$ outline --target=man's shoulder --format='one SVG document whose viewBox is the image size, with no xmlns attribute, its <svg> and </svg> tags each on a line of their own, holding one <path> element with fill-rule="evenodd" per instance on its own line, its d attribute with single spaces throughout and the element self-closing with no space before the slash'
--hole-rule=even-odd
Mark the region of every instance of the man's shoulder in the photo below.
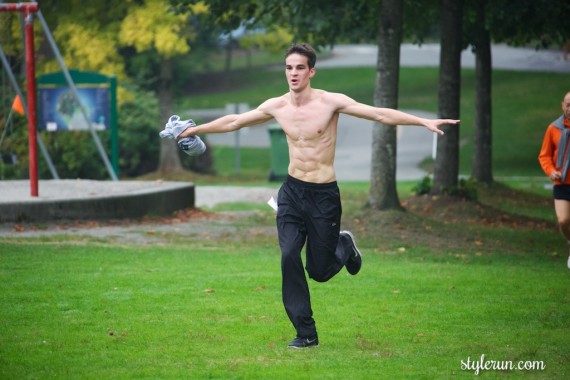
<svg viewBox="0 0 570 380">
<path fill-rule="evenodd" d="M 318 97 L 319 97 L 325 101 L 330 102 L 342 102 L 350 100 L 350 98 L 346 95 L 342 93 L 332 92 L 320 89 L 314 89 L 314 90 Z"/>
<path fill-rule="evenodd" d="M 280 107 L 286 104 L 287 102 L 286 98 L 286 94 L 283 95 L 267 99 L 259 106 L 262 107 L 269 108 Z"/>
<path fill-rule="evenodd" d="M 340 96 L 344 96 L 344 94 L 340 93 L 333 92 L 321 89 L 315 88 L 311 90 L 315 91 L 313 92 L 321 96 L 333 97 Z"/>
</svg>

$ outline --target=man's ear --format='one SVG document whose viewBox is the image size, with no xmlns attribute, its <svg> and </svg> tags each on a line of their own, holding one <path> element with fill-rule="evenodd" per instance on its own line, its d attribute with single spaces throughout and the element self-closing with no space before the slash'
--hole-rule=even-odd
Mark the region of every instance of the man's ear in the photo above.
<svg viewBox="0 0 570 380">
<path fill-rule="evenodd" d="M 316 73 L 316 69 L 313 67 L 312 69 L 311 67 L 309 74 L 310 74 L 309 77 L 312 78 L 314 77 Z"/>
</svg>

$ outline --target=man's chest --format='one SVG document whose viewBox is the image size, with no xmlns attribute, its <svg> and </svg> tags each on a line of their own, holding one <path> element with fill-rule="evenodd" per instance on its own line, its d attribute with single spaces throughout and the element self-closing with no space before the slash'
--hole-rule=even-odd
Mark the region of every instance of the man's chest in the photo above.
<svg viewBox="0 0 570 380">
<path fill-rule="evenodd" d="M 274 117 L 289 137 L 294 139 L 301 138 L 306 140 L 317 139 L 324 136 L 328 136 L 336 130 L 336 124 L 338 120 L 338 114 L 322 109 L 296 108 L 290 108 L 279 113 Z"/>
</svg>

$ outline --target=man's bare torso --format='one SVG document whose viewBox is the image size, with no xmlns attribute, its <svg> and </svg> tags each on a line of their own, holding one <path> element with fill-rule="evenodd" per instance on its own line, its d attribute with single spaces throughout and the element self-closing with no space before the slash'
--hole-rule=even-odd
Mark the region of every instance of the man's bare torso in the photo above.
<svg viewBox="0 0 570 380">
<path fill-rule="evenodd" d="M 334 161 L 337 133 L 338 114 L 334 104 L 329 98 L 333 95 L 321 90 L 312 89 L 310 99 L 306 99 L 301 105 L 293 105 L 289 93 L 277 98 L 271 99 L 264 106 L 266 112 L 271 114 L 281 126 L 287 137 L 290 161 L 288 171 L 289 175 L 306 182 L 325 183 L 335 181 Z"/>
</svg>

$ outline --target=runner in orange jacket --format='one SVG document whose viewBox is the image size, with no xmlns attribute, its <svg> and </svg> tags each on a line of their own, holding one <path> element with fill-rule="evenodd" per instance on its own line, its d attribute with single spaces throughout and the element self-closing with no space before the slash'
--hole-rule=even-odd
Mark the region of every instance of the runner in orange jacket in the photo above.
<svg viewBox="0 0 570 380">
<path fill-rule="evenodd" d="M 562 234 L 570 245 L 570 169 L 570 91 L 565 94 L 561 104 L 563 113 L 564 114 L 554 121 L 547 127 L 540 153 L 538 159 L 542 168 L 545 173 L 552 181 L 554 185 L 553 190 L 554 206 L 559 227 Z M 570 270 L 570 254 L 567 263 Z"/>
</svg>

